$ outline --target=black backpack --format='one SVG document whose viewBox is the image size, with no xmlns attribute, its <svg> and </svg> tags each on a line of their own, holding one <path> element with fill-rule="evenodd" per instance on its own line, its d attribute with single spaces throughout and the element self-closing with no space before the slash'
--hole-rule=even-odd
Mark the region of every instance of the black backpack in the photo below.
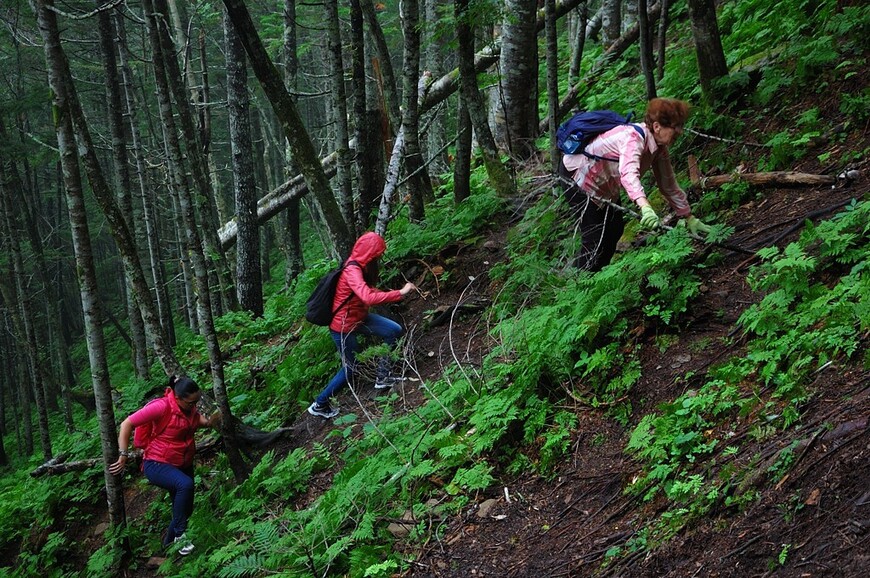
<svg viewBox="0 0 870 578">
<path fill-rule="evenodd" d="M 320 279 L 306 303 L 306 309 L 305 318 L 313 324 L 321 326 L 328 326 L 332 321 L 336 313 L 354 296 L 352 292 L 334 311 L 332 308 L 336 289 L 339 278 L 345 267 L 351 264 L 361 267 L 357 261 L 350 261 L 329 272 Z"/>
</svg>

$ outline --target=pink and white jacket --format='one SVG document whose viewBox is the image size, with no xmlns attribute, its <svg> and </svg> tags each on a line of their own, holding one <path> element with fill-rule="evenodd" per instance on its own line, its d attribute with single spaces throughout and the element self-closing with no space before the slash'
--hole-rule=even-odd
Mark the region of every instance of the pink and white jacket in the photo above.
<svg viewBox="0 0 870 578">
<path fill-rule="evenodd" d="M 595 197 L 618 203 L 620 187 L 624 189 L 631 200 L 635 202 L 646 195 L 640 179 L 651 167 L 661 192 L 679 217 L 687 217 L 692 213 L 685 193 L 678 185 L 666 146 L 659 146 L 644 123 L 637 123 L 645 132 L 645 139 L 631 126 L 625 125 L 616 127 L 598 136 L 586 148 L 587 153 L 607 158 L 618 158 L 619 162 L 592 159 L 582 154 L 567 154 L 563 156 L 563 163 L 583 191 Z"/>
</svg>

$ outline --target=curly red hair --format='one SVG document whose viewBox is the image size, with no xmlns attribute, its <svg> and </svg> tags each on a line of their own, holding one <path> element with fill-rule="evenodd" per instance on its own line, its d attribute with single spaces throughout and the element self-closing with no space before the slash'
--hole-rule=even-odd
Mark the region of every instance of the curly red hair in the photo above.
<svg viewBox="0 0 870 578">
<path fill-rule="evenodd" d="M 669 98 L 653 98 L 648 104 L 645 116 L 645 123 L 649 126 L 656 122 L 665 127 L 676 128 L 684 125 L 689 115 L 690 107 L 688 103 L 681 100 Z"/>
</svg>

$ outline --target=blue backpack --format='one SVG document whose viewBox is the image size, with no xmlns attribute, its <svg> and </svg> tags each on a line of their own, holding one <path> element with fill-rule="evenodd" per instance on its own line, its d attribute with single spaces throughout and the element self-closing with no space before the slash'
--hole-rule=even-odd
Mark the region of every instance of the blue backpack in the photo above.
<svg viewBox="0 0 870 578">
<path fill-rule="evenodd" d="M 618 126 L 630 124 L 640 135 L 642 139 L 646 137 L 642 128 L 630 123 L 633 113 L 629 113 L 626 118 L 615 112 L 608 110 L 579 112 L 561 125 L 557 131 L 557 145 L 564 154 L 582 154 L 592 159 L 619 162 L 617 158 L 602 157 L 586 152 L 585 149 L 592 140 L 600 134 Z"/>
</svg>

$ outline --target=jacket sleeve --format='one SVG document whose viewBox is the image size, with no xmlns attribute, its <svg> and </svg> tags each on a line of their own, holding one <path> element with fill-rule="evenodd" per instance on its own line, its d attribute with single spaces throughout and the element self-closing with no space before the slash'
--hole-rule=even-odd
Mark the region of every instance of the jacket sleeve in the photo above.
<svg viewBox="0 0 870 578">
<path fill-rule="evenodd" d="M 653 159 L 652 166 L 655 178 L 660 190 L 667 200 L 675 212 L 680 217 L 688 217 L 691 213 L 691 209 L 684 191 L 679 187 L 669 155 L 668 147 L 660 147 Z"/>
<path fill-rule="evenodd" d="M 348 285 L 353 292 L 365 305 L 370 307 L 385 303 L 391 303 L 400 301 L 402 297 L 400 290 L 386 291 L 381 291 L 366 284 L 363 275 L 362 269 L 354 265 L 349 265 L 345 270 L 343 274 Z"/>
<path fill-rule="evenodd" d="M 628 196 L 632 201 L 636 202 L 641 198 L 647 197 L 640 179 L 641 173 L 641 156 L 643 152 L 645 143 L 638 133 L 634 129 L 629 127 L 626 133 L 629 136 L 620 148 L 619 159 L 619 169 L 620 181 Z"/>
</svg>

